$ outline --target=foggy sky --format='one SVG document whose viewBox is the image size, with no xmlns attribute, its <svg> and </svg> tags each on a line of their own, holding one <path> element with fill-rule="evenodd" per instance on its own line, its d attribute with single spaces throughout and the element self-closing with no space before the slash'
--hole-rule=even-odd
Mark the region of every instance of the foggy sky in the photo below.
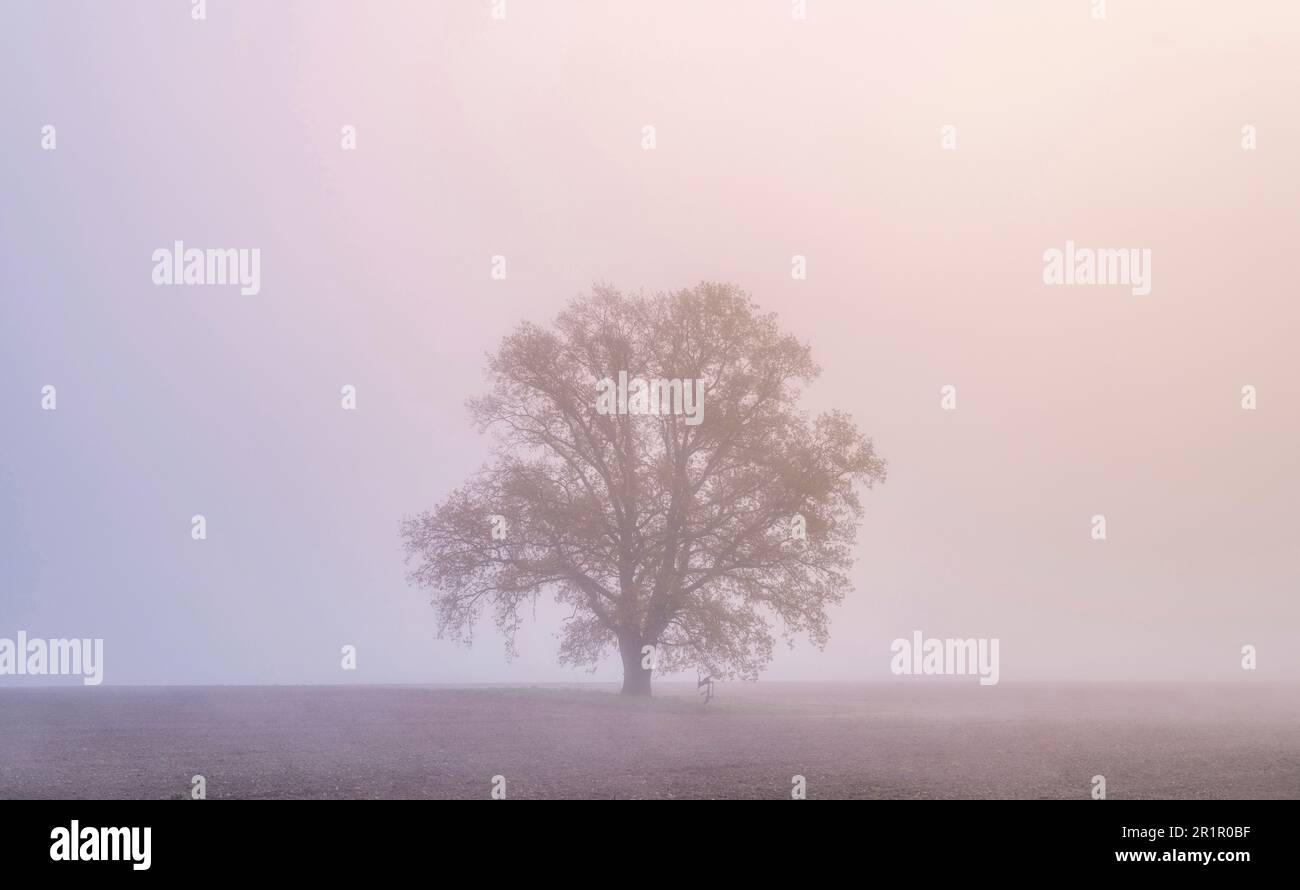
<svg viewBox="0 0 1300 890">
<path fill-rule="evenodd" d="M 1002 680 L 1294 680 L 1300 677 L 1296 504 L 1300 501 L 1300 310 L 1292 275 L 1300 195 L 1299 12 L 1293 3 L 1110 2 L 1106 21 L 1091 21 L 1088 2 L 868 3 L 810 0 L 808 21 L 792 21 L 787 2 L 509 3 L 505 22 L 485 3 L 266 3 L 210 2 L 207 22 L 190 21 L 188 3 L 8 4 L 3 12 L 0 179 L 0 636 L 104 637 L 106 684 L 552 681 L 619 678 L 616 658 L 590 676 L 555 665 L 559 611 L 542 602 L 512 664 L 487 621 L 472 649 L 437 640 L 427 593 L 406 585 L 397 531 L 400 517 L 432 507 L 489 456 L 462 404 L 485 389 L 484 356 L 523 319 L 544 322 L 596 280 L 651 293 L 711 280 L 736 282 L 810 346 L 823 371 L 807 406 L 848 410 L 889 463 L 888 482 L 867 495 L 852 596 L 832 613 L 830 646 L 779 651 L 768 679 L 889 680 L 889 641 L 912 634 L 1001 639 Z M 195 246 L 261 248 L 262 292 L 153 286 L 150 253 L 178 239 Z M 1153 288 L 1043 286 L 1042 253 L 1069 240 L 1083 246 L 1152 249 Z M 358 647 L 358 671 L 339 670 L 341 645 Z M 1259 671 L 1240 670 L 1241 645 L 1258 647 Z M 58 410 L 39 410 L 42 385 L 58 386 Z M 339 150 L 341 125 L 357 126 L 358 150 Z M 1107 516 L 1108 541 L 1090 539 L 1090 516 Z M 358 411 L 339 409 L 342 385 L 357 386 Z M 208 540 L 190 540 L 192 514 L 207 516 Z M 958 410 L 940 410 L 940 387 L 957 386 Z M 1258 410 L 1240 410 L 1242 385 L 1258 387 Z M 790 279 L 791 255 L 807 256 L 808 280 Z M 40 128 L 57 126 L 58 150 L 41 151 Z M 1258 128 L 1258 151 L 1241 150 L 1244 124 Z M 958 150 L 940 149 L 942 126 L 956 126 Z M 508 280 L 489 277 L 495 254 L 507 257 Z M 656 126 L 657 149 L 640 148 L 645 124 Z"/>
</svg>

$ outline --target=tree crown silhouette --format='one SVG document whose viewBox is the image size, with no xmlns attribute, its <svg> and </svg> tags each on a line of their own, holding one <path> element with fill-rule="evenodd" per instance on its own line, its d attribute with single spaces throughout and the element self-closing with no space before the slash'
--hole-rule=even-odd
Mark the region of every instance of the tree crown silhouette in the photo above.
<svg viewBox="0 0 1300 890">
<path fill-rule="evenodd" d="M 442 636 L 468 641 L 483 610 L 490 609 L 511 650 L 525 607 L 546 593 L 572 611 L 561 630 L 560 663 L 592 667 L 615 648 L 622 655 L 625 693 L 649 694 L 651 672 L 697 667 L 717 678 L 754 678 L 772 656 L 776 632 L 792 643 L 800 632 L 822 647 L 829 637 L 827 610 L 851 589 L 847 574 L 862 510 L 858 489 L 884 480 L 885 464 L 845 412 L 833 411 L 811 418 L 797 408 L 803 389 L 820 373 L 808 350 L 735 286 L 705 283 L 676 293 L 632 297 L 604 285 L 570 303 L 549 329 L 525 322 L 506 338 L 488 364 L 491 392 L 468 403 L 479 428 L 496 436 L 492 460 L 435 509 L 402 521 L 410 582 L 431 589 Z M 703 416 L 597 411 L 598 383 L 620 377 L 703 382 Z"/>
</svg>

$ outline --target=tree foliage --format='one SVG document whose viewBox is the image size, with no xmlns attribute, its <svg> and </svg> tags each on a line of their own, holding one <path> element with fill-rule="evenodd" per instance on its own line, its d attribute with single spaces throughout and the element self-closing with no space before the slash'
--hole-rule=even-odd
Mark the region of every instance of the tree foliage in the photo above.
<svg viewBox="0 0 1300 890">
<path fill-rule="evenodd" d="M 572 612 L 561 629 L 560 662 L 591 667 L 616 647 L 623 654 L 625 692 L 648 693 L 650 673 L 641 669 L 643 646 L 655 646 L 657 670 L 697 668 L 716 677 L 754 678 L 772 656 L 775 637 L 805 634 L 819 647 L 828 640 L 827 607 L 844 598 L 862 507 L 858 490 L 884 480 L 885 464 L 845 412 L 809 417 L 797 407 L 804 388 L 820 373 L 808 350 L 734 286 L 706 283 L 677 293 L 633 297 L 604 286 L 572 302 L 549 329 L 524 322 L 489 359 L 490 392 L 468 404 L 475 421 L 496 440 L 492 460 L 435 509 L 402 521 L 410 582 L 430 588 L 442 635 L 467 641 L 482 611 L 490 609 L 509 646 L 530 602 L 550 594 Z M 703 417 L 694 425 L 682 414 L 637 415 L 596 412 L 597 382 L 624 371 L 631 377 L 704 380 Z M 504 518 L 506 535 L 493 538 L 491 516 Z"/>
</svg>

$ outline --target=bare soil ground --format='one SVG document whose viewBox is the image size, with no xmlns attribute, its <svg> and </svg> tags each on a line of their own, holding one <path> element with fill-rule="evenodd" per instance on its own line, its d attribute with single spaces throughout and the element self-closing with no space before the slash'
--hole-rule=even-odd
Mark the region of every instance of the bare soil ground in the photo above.
<svg viewBox="0 0 1300 890">
<path fill-rule="evenodd" d="M 206 777 L 208 798 L 488 798 L 493 776 L 504 775 L 509 798 L 789 798 L 793 775 L 805 776 L 809 798 L 1088 798 L 1093 775 L 1105 775 L 1109 798 L 1300 798 L 1300 688 L 1291 685 L 998 685 L 917 682 L 892 684 L 725 684 L 707 707 L 697 700 L 693 686 L 659 684 L 653 700 L 628 701 L 605 687 L 332 687 L 0 688 L 0 798 L 185 798 L 197 773 Z"/>
</svg>

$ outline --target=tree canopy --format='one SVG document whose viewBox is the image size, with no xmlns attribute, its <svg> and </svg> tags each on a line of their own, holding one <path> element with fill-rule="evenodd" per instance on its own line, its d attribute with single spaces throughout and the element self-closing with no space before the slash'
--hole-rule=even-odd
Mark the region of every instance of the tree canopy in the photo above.
<svg viewBox="0 0 1300 890">
<path fill-rule="evenodd" d="M 780 330 L 775 319 L 733 285 L 705 283 L 689 289 L 651 296 L 625 295 L 605 285 L 570 303 L 549 328 L 523 322 L 488 360 L 490 392 L 468 402 L 472 417 L 496 442 L 489 462 L 433 510 L 403 520 L 401 529 L 411 582 L 430 589 L 442 636 L 468 641 L 478 618 L 489 609 L 511 649 L 527 605 L 548 595 L 571 611 L 560 632 L 560 663 L 592 667 L 615 648 L 622 655 L 625 693 L 649 694 L 651 669 L 669 672 L 694 667 L 717 678 L 754 678 L 771 658 L 777 633 L 791 642 L 801 633 L 822 647 L 829 635 L 827 610 L 849 591 L 852 552 L 863 511 L 859 491 L 885 479 L 885 463 L 846 413 L 834 410 L 811 418 L 797 405 L 805 388 L 819 373 L 807 346 Z M 680 409 L 683 392 L 698 380 L 702 397 L 696 417 Z M 607 395 L 614 380 L 632 382 L 611 410 Z M 653 412 L 636 393 L 660 382 Z"/>
</svg>

